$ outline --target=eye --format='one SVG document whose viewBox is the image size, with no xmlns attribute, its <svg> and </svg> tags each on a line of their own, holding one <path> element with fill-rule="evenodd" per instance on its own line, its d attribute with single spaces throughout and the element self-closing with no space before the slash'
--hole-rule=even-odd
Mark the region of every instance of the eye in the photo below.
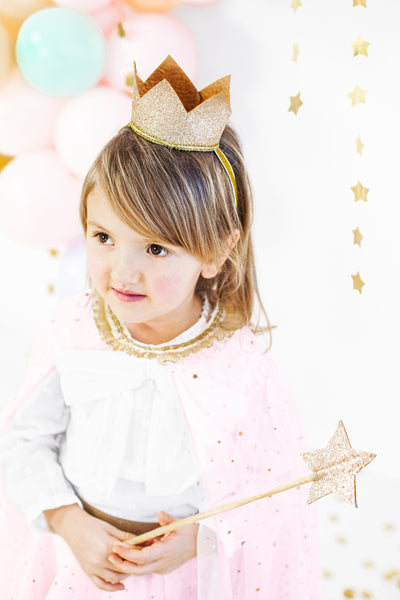
<svg viewBox="0 0 400 600">
<path fill-rule="evenodd" d="M 112 240 L 109 235 L 103 232 L 98 232 L 100 233 L 96 233 L 94 237 L 97 237 L 100 244 L 105 245 L 109 245 L 113 243 Z"/>
<path fill-rule="evenodd" d="M 164 256 L 168 254 L 168 250 L 160 245 L 158 244 L 152 244 L 147 248 L 148 252 L 154 256 Z"/>
</svg>

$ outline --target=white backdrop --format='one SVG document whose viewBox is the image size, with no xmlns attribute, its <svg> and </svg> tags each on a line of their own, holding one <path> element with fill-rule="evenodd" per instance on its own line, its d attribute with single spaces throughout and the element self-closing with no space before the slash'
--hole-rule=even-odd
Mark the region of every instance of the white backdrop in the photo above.
<svg viewBox="0 0 400 600">
<path fill-rule="evenodd" d="M 241 135 L 255 193 L 256 213 L 254 232 L 258 273 L 263 298 L 274 329 L 272 351 L 299 400 L 311 450 L 326 445 L 340 418 L 344 421 L 353 447 L 377 453 L 377 459 L 357 477 L 358 511 L 329 497 L 320 501 L 324 599 L 353 598 L 398 598 L 400 584 L 399 465 L 400 446 L 398 428 L 400 391 L 398 362 L 400 274 L 398 170 L 400 129 L 398 113 L 400 90 L 398 74 L 400 5 L 396 0 L 367 0 L 367 7 L 353 7 L 353 0 L 305 0 L 297 12 L 290 8 L 290 0 L 226 0 L 206 8 L 182 7 L 173 12 L 194 30 L 200 51 L 200 70 L 196 82 L 199 89 L 227 73 L 232 73 L 232 121 Z M 16 389 L 25 367 L 26 356 L 33 336 L 57 299 L 48 286 L 62 286 L 61 255 L 54 257 L 46 251 L 25 247 L 2 235 L 0 266 L 3 277 L 0 318 L 4 370 L 0 383 L 1 397 L 6 398 Z M 350 43 L 360 35 L 370 43 L 367 56 L 354 56 Z M 356 84 L 367 90 L 366 103 L 353 106 L 348 95 Z M 355 201 L 351 188 L 359 181 L 369 189 L 367 202 Z M 303 104 L 296 115 L 289 111 L 290 97 L 300 93 Z M 351 276 L 359 272 L 364 283 L 361 294 L 354 289 Z M 361 247 L 353 243 L 353 230 L 358 226 L 363 236 Z M 298 41 L 300 53 L 296 64 L 292 59 L 293 46 Z M 362 155 L 356 152 L 356 139 L 359 135 L 364 145 Z M 77 280 L 85 281 L 83 268 Z"/>
</svg>

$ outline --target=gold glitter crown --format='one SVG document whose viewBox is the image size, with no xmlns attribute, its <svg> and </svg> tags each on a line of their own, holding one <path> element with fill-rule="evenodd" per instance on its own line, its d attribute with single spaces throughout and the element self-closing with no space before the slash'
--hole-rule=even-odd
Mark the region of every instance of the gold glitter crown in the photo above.
<svg viewBox="0 0 400 600">
<path fill-rule="evenodd" d="M 236 183 L 232 168 L 228 160 L 219 148 L 220 139 L 231 113 L 229 88 L 230 84 L 230 75 L 223 77 L 203 89 L 199 92 L 189 78 L 169 54 L 144 83 L 137 74 L 136 63 L 134 64 L 132 114 L 130 125 L 135 132 L 149 141 L 175 149 L 190 151 L 214 151 L 228 173 L 237 203 Z"/>
</svg>

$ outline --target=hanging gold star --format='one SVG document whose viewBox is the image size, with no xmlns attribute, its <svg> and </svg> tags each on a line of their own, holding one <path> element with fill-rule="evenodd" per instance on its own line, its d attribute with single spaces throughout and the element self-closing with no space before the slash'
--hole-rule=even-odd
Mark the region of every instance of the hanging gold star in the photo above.
<svg viewBox="0 0 400 600">
<path fill-rule="evenodd" d="M 361 246 L 361 242 L 363 238 L 362 234 L 360 232 L 358 226 L 356 229 L 352 230 L 354 237 L 353 243 L 359 245 L 360 248 Z"/>
<path fill-rule="evenodd" d="M 290 113 L 290 111 L 294 112 L 295 115 L 297 115 L 299 109 L 303 103 L 301 99 L 300 98 L 300 91 L 296 96 L 292 97 L 290 95 L 290 106 L 288 110 Z"/>
<path fill-rule="evenodd" d="M 292 0 L 290 7 L 292 8 L 295 13 L 296 13 L 297 9 L 302 6 L 302 4 L 301 0 Z"/>
<path fill-rule="evenodd" d="M 293 51 L 292 62 L 293 60 L 296 64 L 297 63 L 298 57 L 300 53 L 299 47 L 299 43 L 297 41 L 296 44 L 293 44 Z"/>
<path fill-rule="evenodd" d="M 367 7 L 366 0 L 353 0 L 353 7 L 360 6 L 368 8 Z"/>
<path fill-rule="evenodd" d="M 361 293 L 360 294 L 362 293 L 362 288 L 365 284 L 362 280 L 360 276 L 359 272 L 355 275 L 351 275 L 353 279 L 353 289 L 357 290 Z"/>
<path fill-rule="evenodd" d="M 356 152 L 360 154 L 360 156 L 362 155 L 362 151 L 364 147 L 364 145 L 361 140 L 360 136 L 358 136 L 358 137 L 356 140 Z"/>
<path fill-rule="evenodd" d="M 10 162 L 12 161 L 14 157 L 0 154 L 0 171 Z"/>
<path fill-rule="evenodd" d="M 363 55 L 367 57 L 368 57 L 368 47 L 370 43 L 364 40 L 360 34 L 352 43 L 351 41 L 351 45 L 353 48 L 353 57 L 357 56 L 358 55 Z"/>
<path fill-rule="evenodd" d="M 336 430 L 327 447 L 323 449 L 303 453 L 302 457 L 313 472 L 314 480 L 309 493 L 308 504 L 331 493 L 335 493 L 339 497 L 347 502 L 357 506 L 356 497 L 356 474 L 371 462 L 376 455 L 372 453 L 353 449 L 350 444 L 347 433 L 342 421 L 340 421 Z"/>
<path fill-rule="evenodd" d="M 367 194 L 370 190 L 362 185 L 360 181 L 358 181 L 356 186 L 352 187 L 351 188 L 354 194 L 354 201 L 356 202 L 360 200 L 362 200 L 367 203 Z"/>
<path fill-rule="evenodd" d="M 126 86 L 131 87 L 133 87 L 134 76 L 133 73 L 129 73 L 126 75 L 125 82 Z"/>
<path fill-rule="evenodd" d="M 364 90 L 360 88 L 357 84 L 351 93 L 347 94 L 347 96 L 352 100 L 352 104 L 353 108 L 357 103 L 366 103 L 366 99 L 365 97 L 368 90 Z"/>
<path fill-rule="evenodd" d="M 126 35 L 125 29 L 124 28 L 122 22 L 118 22 L 117 27 L 117 29 L 119 37 L 125 37 Z"/>
</svg>

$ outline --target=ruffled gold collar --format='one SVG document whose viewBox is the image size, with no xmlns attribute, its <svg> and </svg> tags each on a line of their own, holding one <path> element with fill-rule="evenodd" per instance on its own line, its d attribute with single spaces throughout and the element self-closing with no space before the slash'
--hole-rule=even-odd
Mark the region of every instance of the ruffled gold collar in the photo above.
<svg viewBox="0 0 400 600">
<path fill-rule="evenodd" d="M 170 342 L 155 345 L 142 343 L 132 338 L 127 330 L 97 291 L 93 289 L 92 293 L 93 301 L 93 316 L 100 335 L 104 342 L 116 351 L 122 351 L 130 355 L 143 358 L 156 358 L 162 363 L 177 361 L 192 353 L 211 346 L 215 340 L 220 340 L 233 334 L 221 327 L 225 312 L 216 303 L 206 327 L 203 332 L 189 340 L 174 344 Z"/>
</svg>

